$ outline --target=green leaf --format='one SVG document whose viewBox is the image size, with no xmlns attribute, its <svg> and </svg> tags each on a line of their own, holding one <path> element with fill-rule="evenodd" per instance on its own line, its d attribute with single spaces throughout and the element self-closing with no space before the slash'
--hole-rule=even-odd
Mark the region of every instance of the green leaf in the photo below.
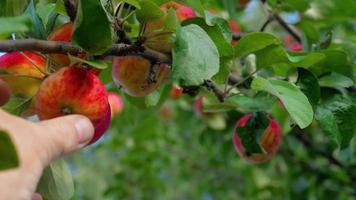
<svg viewBox="0 0 356 200">
<path fill-rule="evenodd" d="M 64 4 L 63 0 L 57 0 L 56 2 L 55 11 L 59 14 L 64 16 L 68 16 L 67 15 Z"/>
<path fill-rule="evenodd" d="M 97 55 L 102 54 L 109 49 L 112 45 L 112 40 L 111 25 L 104 10 L 103 9 L 99 1 L 95 0 L 80 0 L 79 3 L 77 16 L 74 25 L 73 39 L 73 43 L 81 47 L 93 55 Z M 95 25 L 95 30 L 93 26 L 93 25 Z"/>
<path fill-rule="evenodd" d="M 78 57 L 73 56 L 69 55 L 69 57 L 71 61 L 72 65 L 74 63 L 84 63 L 92 67 L 99 69 L 105 69 L 109 67 L 108 63 L 107 63 L 103 60 L 85 60 Z"/>
<path fill-rule="evenodd" d="M 14 115 L 15 115 L 19 116 L 29 108 L 31 104 L 32 100 L 32 98 L 27 98 L 19 96 L 12 96 L 9 102 L 6 103 L 2 108 L 6 111 Z"/>
<path fill-rule="evenodd" d="M 20 15 L 22 16 L 12 17 L 1 17 L 0 20 L 0 40 L 8 38 L 12 33 L 27 32 L 32 29 L 32 24 L 31 17 L 28 15 Z"/>
<path fill-rule="evenodd" d="M 326 102 L 318 107 L 316 113 L 316 119 L 320 127 L 326 135 L 342 149 L 348 148 L 351 140 L 356 132 L 356 108 L 354 103 L 350 100 L 343 97 L 338 96 Z"/>
<path fill-rule="evenodd" d="M 279 45 L 282 43 L 281 42 L 277 37 L 273 35 L 268 33 L 254 32 L 255 33 L 250 33 L 241 38 L 235 47 L 235 53 L 237 57 L 241 57 L 245 56 L 249 54 L 265 48 L 271 45 Z"/>
<path fill-rule="evenodd" d="M 198 85 L 202 84 L 205 80 L 209 79 L 216 74 L 219 70 L 219 53 L 216 47 L 213 42 L 207 34 L 203 29 L 196 25 L 189 25 L 181 28 L 177 33 L 177 37 L 174 49 L 173 50 L 173 71 L 172 73 L 173 79 L 178 81 L 184 86 L 191 86 Z"/>
<path fill-rule="evenodd" d="M 341 87 L 345 88 L 353 86 L 354 84 L 353 80 L 348 77 L 345 76 L 337 73 L 330 73 L 330 74 L 323 76 L 319 79 L 319 82 L 320 86 L 325 87 L 329 87 L 334 88 Z"/>
<path fill-rule="evenodd" d="M 141 9 L 141 5 L 140 5 L 139 1 L 135 0 L 124 0 L 122 1 L 133 6 L 138 9 Z"/>
<path fill-rule="evenodd" d="M 2 130 L 0 130 L 0 170 L 5 170 L 17 167 L 19 166 L 19 159 L 17 154 L 15 145 L 14 145 L 12 140 L 8 133 Z"/>
<path fill-rule="evenodd" d="M 42 22 L 42 21 L 38 15 L 34 6 L 34 4 L 33 0 L 31 0 L 26 10 L 26 13 L 30 15 L 33 24 L 33 28 L 30 33 L 31 36 L 38 39 L 47 39 L 47 34 L 45 30 L 45 28 Z"/>
<path fill-rule="evenodd" d="M 264 153 L 265 151 L 261 145 L 261 137 L 262 135 L 269 125 L 269 121 L 266 116 L 265 113 L 253 113 L 251 117 L 248 121 L 245 126 L 241 127 L 237 127 L 236 131 L 240 139 L 242 144 L 246 151 L 246 155 L 257 153 Z"/>
<path fill-rule="evenodd" d="M 234 104 L 236 106 L 235 108 L 244 113 L 255 112 L 267 111 L 268 110 L 272 107 L 275 101 L 275 98 L 268 94 L 266 93 L 262 92 L 252 97 L 246 96 L 235 96 L 228 99 L 227 102 L 230 103 Z"/>
<path fill-rule="evenodd" d="M 307 97 L 293 84 L 285 81 L 277 80 L 268 80 L 260 77 L 256 77 L 251 84 L 252 89 L 254 89 L 267 92 L 279 98 L 282 102 L 293 120 L 297 123 L 300 128 L 305 128 L 310 125 L 313 119 L 313 115 L 314 115 L 312 107 L 309 102 Z"/>
<path fill-rule="evenodd" d="M 24 9 L 27 5 L 28 4 L 28 0 L 1 0 L 0 3 L 0 16 L 18 16 L 22 14 Z"/>
<path fill-rule="evenodd" d="M 141 9 L 137 10 L 136 12 L 136 16 L 139 22 L 142 23 L 159 19 L 164 15 L 164 13 L 160 8 L 158 5 L 151 1 L 148 0 L 144 0 L 140 2 Z"/>
<path fill-rule="evenodd" d="M 55 10 L 56 4 L 52 3 L 51 4 L 47 4 L 37 8 L 37 12 L 39 17 L 43 23 L 44 27 L 47 27 L 48 23 L 52 20 L 50 20 L 55 14 L 56 16 Z"/>
<path fill-rule="evenodd" d="M 70 200 L 74 193 L 74 185 L 72 176 L 70 171 L 67 165 L 63 159 L 61 159 L 51 163 L 44 171 L 40 180 L 37 190 L 44 198 L 48 199 L 65 200 Z"/>
<path fill-rule="evenodd" d="M 322 74 L 328 72 L 335 72 L 341 74 L 350 78 L 353 78 L 353 71 L 352 67 L 350 63 L 350 60 L 346 52 L 345 52 L 341 50 L 322 50 L 317 52 L 325 55 L 325 59 L 324 59 L 316 65 L 313 69 L 320 74 Z"/>
<path fill-rule="evenodd" d="M 313 110 L 315 110 L 320 98 L 320 88 L 318 83 L 318 79 L 315 77 L 313 73 L 307 70 L 302 68 L 298 68 L 298 79 L 297 84 L 302 92 L 306 95 L 313 108 Z"/>
<path fill-rule="evenodd" d="M 232 57 L 234 54 L 234 50 L 229 41 L 226 40 L 223 33 L 221 29 L 218 25 L 210 26 L 206 24 L 204 19 L 202 18 L 193 18 L 184 21 L 183 26 L 191 24 L 195 24 L 201 27 L 209 36 L 215 44 L 218 50 L 221 57 Z"/>
</svg>

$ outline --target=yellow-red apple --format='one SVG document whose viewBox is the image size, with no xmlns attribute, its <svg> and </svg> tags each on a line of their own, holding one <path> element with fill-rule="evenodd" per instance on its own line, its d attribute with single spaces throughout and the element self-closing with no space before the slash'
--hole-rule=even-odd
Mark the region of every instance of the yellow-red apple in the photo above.
<svg viewBox="0 0 356 200">
<path fill-rule="evenodd" d="M 112 73 L 113 79 L 116 85 L 123 88 L 126 93 L 132 96 L 142 97 L 147 95 L 152 92 L 159 87 L 167 75 L 169 71 L 169 67 L 165 64 L 154 64 L 149 60 L 141 56 L 125 56 L 115 57 L 113 62 Z"/>
<path fill-rule="evenodd" d="M 31 97 L 35 95 L 39 87 L 42 80 L 41 79 L 46 75 L 42 72 L 46 72 L 46 62 L 43 56 L 36 53 L 28 52 L 13 52 L 11 53 L 7 53 L 0 57 L 0 71 L 6 72 L 3 74 L 0 73 L 0 78 L 7 83 L 11 90 L 12 94 L 19 95 L 26 97 Z"/>
<path fill-rule="evenodd" d="M 96 76 L 85 69 L 80 67 L 73 66 L 71 67 L 65 67 L 46 78 L 41 85 L 36 97 L 36 110 L 37 114 L 41 120 L 49 119 L 70 114 L 80 114 L 89 118 L 95 127 L 95 133 L 94 137 L 90 143 L 94 142 L 101 137 L 110 124 L 111 115 L 107 92 L 104 86 Z"/>
<path fill-rule="evenodd" d="M 253 114 L 247 114 L 237 121 L 233 135 L 233 142 L 236 150 L 243 159 L 251 163 L 257 164 L 265 162 L 271 159 L 275 154 L 279 148 L 280 143 L 282 135 L 280 126 L 271 116 L 267 115 L 266 116 L 269 122 L 269 124 L 263 132 L 258 142 L 264 150 L 266 152 L 256 153 L 251 153 L 247 152 L 240 137 L 239 138 L 238 129 L 240 127 L 244 127 L 252 120 Z M 262 122 L 257 121 L 253 121 L 254 125 Z M 251 138 L 255 138 L 255 136 L 251 136 Z M 256 131 L 258 130 L 253 130 Z"/>
<path fill-rule="evenodd" d="M 70 42 L 72 38 L 72 34 L 73 26 L 71 22 L 64 24 L 56 29 L 48 36 L 48 40 L 51 41 L 57 41 L 66 42 Z M 59 69 L 60 67 L 67 66 L 70 64 L 70 60 L 68 56 L 65 54 L 50 54 L 51 59 L 54 61 L 54 67 L 55 69 Z"/>
</svg>

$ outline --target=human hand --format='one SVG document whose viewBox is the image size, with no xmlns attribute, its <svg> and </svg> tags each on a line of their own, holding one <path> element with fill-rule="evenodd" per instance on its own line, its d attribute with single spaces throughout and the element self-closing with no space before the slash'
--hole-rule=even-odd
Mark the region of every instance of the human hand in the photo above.
<svg viewBox="0 0 356 200">
<path fill-rule="evenodd" d="M 9 133 L 16 147 L 20 162 L 20 167 L 3 171 L 0 171 L 0 198 L 10 200 L 19 200 L 38 199 L 38 195 L 33 195 L 43 170 L 51 161 L 60 156 L 68 154 L 85 146 L 90 141 L 94 134 L 94 128 L 90 120 L 83 116 L 77 115 L 71 115 L 50 120 L 34 123 L 9 114 L 0 109 L 0 129 Z M 4 104 L 9 98 L 10 94 L 9 90 L 4 82 L 0 80 L 0 106 Z"/>
</svg>

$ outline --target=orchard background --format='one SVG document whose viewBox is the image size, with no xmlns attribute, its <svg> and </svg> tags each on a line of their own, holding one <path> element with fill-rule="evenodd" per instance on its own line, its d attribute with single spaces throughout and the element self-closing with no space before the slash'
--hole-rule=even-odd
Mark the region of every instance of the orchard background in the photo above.
<svg viewBox="0 0 356 200">
<path fill-rule="evenodd" d="M 45 74 L 35 77 L 39 83 L 28 91 L 31 75 L 26 70 L 21 72 L 4 67 L 7 62 L 0 63 L 0 79 L 18 81 L 16 87 L 12 85 L 13 94 L 9 103 L 1 108 L 7 111 L 34 121 L 44 117 L 37 92 L 39 86 L 46 87 L 42 82 L 47 81 L 66 65 L 72 65 L 97 75 L 108 91 L 120 96 L 111 106 L 113 115 L 109 128 L 100 140 L 77 153 L 52 163 L 44 172 L 38 190 L 45 199 L 203 199 L 356 199 L 356 162 L 355 158 L 356 108 L 355 79 L 356 65 L 356 0 L 182 0 L 176 1 L 152 0 L 0 0 L 0 52 L 17 53 L 20 57 L 29 51 L 42 54 Z M 0 131 L 0 170 L 18 166 L 15 150 L 5 132 Z M 272 144 L 273 148 L 280 149 L 276 153 L 265 147 L 261 138 L 271 119 L 276 119 L 282 135 L 277 142 Z M 56 38 L 55 33 L 66 23 L 71 23 L 69 38 Z M 257 154 L 267 159 L 262 164 L 251 164 L 257 160 L 249 159 L 251 155 Z M 233 142 L 233 135 L 240 138 L 244 147 L 245 155 Z M 246 113 L 252 117 L 245 126 L 240 120 Z M 159 77 L 163 67 L 168 72 Z"/>
</svg>

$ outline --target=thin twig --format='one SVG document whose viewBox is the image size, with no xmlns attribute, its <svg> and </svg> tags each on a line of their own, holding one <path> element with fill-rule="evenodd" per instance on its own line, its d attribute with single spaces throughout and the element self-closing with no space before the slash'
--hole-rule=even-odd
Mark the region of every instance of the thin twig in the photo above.
<svg viewBox="0 0 356 200">
<path fill-rule="evenodd" d="M 231 86 L 228 90 L 224 92 L 225 96 L 229 94 L 235 87 L 237 87 L 242 84 L 247 80 L 252 77 L 256 72 L 257 74 L 257 70 L 253 72 L 246 77 L 241 80 L 238 82 L 237 82 Z"/>
<path fill-rule="evenodd" d="M 260 29 L 260 32 L 264 32 L 264 31 L 267 27 L 273 20 L 274 19 L 270 17 L 269 19 L 268 17 L 268 19 L 263 25 Z"/>
<path fill-rule="evenodd" d="M 212 91 L 218 99 L 219 101 L 223 103 L 225 100 L 226 96 L 224 92 L 222 92 L 212 80 L 205 80 L 203 85 L 210 91 Z"/>
</svg>

